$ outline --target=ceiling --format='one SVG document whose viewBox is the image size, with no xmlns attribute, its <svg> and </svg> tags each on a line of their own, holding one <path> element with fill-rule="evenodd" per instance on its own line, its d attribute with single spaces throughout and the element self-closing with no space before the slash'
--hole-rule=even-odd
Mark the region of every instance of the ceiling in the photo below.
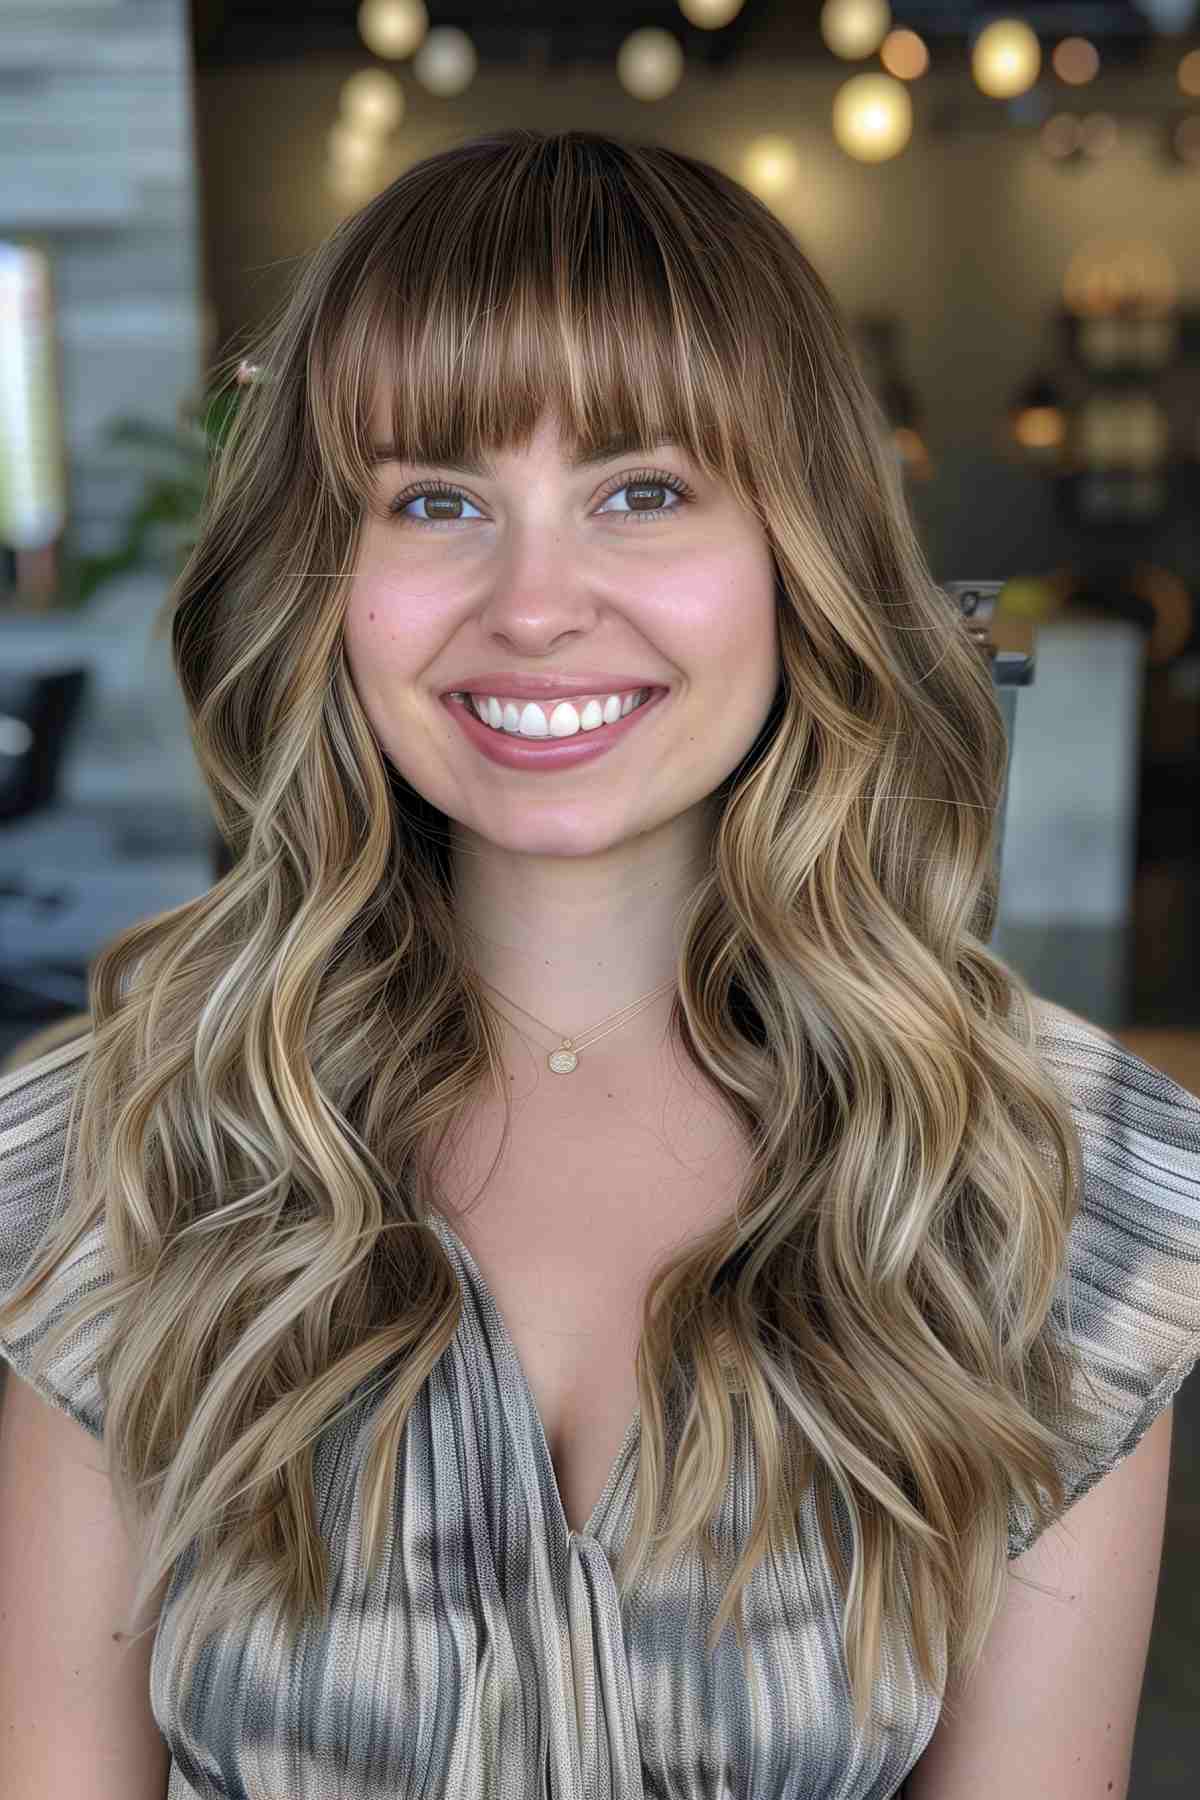
<svg viewBox="0 0 1200 1800">
<path fill-rule="evenodd" d="M 534 62 L 546 71 L 578 64 L 611 65 L 621 42 L 632 30 L 653 25 L 673 32 L 691 62 L 711 68 L 733 68 L 740 60 L 819 60 L 848 71 L 869 65 L 839 64 L 818 31 L 821 0 L 747 0 L 736 18 L 717 32 L 692 27 L 673 0 L 604 0 L 587 6 L 576 0 L 471 0 L 449 5 L 430 0 L 431 23 L 458 26 L 469 33 L 483 64 Z M 358 0 L 190 0 L 196 61 L 200 68 L 245 63 L 293 61 L 316 54 L 368 55 L 355 27 Z M 1047 41 L 1078 32 L 1105 46 L 1106 61 L 1138 60 L 1153 37 L 1146 20 L 1130 0 L 1045 0 L 1013 10 Z M 965 38 L 999 10 L 964 0 L 899 0 L 893 7 L 894 24 L 911 26 L 930 41 Z"/>
</svg>

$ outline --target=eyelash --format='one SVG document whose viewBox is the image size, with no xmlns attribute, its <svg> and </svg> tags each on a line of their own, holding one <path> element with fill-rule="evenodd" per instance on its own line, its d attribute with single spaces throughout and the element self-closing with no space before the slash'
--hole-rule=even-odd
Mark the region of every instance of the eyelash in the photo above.
<svg viewBox="0 0 1200 1800">
<path fill-rule="evenodd" d="M 424 520 L 403 516 L 403 508 L 420 496 L 464 497 L 471 505 L 479 505 L 462 490 L 440 481 L 426 481 L 412 486 L 389 503 L 388 512 L 403 524 L 427 529 L 472 522 L 467 520 Z M 664 471 L 647 470 L 617 477 L 600 498 L 601 503 L 626 487 L 636 486 L 661 486 L 677 494 L 685 506 L 695 498 L 693 490 L 679 478 Z M 683 510 L 683 505 L 672 508 L 664 506 L 648 511 L 609 515 L 624 520 L 657 522 L 665 517 Z"/>
</svg>

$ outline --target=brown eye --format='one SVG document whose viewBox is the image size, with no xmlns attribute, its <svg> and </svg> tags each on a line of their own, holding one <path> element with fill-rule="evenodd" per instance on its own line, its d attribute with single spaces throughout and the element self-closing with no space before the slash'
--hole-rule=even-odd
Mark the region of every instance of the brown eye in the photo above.
<svg viewBox="0 0 1200 1800">
<path fill-rule="evenodd" d="M 426 482 L 408 490 L 391 501 L 388 509 L 390 514 L 401 517 L 405 524 L 414 523 L 420 525 L 440 523 L 458 523 L 458 517 L 452 511 L 447 518 L 430 520 L 403 517 L 404 509 L 414 501 L 423 498 L 436 502 L 442 502 L 444 512 L 457 501 L 472 505 L 465 493 L 446 484 Z"/>
<path fill-rule="evenodd" d="M 635 498 L 652 498 L 665 491 L 677 495 L 677 504 L 667 505 L 638 506 L 619 516 L 640 520 L 656 520 L 683 509 L 692 496 L 686 485 L 673 476 L 639 476 L 633 480 L 623 476 L 605 498 L 613 498 L 616 494 L 625 493 Z"/>
<path fill-rule="evenodd" d="M 476 505 L 462 490 L 440 481 L 425 481 L 411 486 L 389 503 L 388 512 L 405 525 L 416 525 L 427 529 L 473 522 L 462 516 L 461 505 Z M 643 498 L 652 498 L 664 489 L 677 496 L 677 504 L 633 507 L 624 512 L 611 512 L 601 515 L 640 522 L 656 522 L 682 510 L 694 497 L 692 490 L 679 477 L 660 471 L 643 471 L 633 475 L 624 475 L 615 479 L 602 497 L 602 504 L 624 490 Z M 446 502 L 441 511 L 450 515 L 439 518 L 424 518 L 408 514 L 407 508 L 421 498 L 433 503 Z M 461 504 L 457 515 L 451 509 L 455 501 Z"/>
</svg>

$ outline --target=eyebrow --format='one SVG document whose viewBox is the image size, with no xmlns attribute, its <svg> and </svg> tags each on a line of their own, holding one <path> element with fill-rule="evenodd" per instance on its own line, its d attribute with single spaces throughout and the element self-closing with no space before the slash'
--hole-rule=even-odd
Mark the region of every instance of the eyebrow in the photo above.
<svg viewBox="0 0 1200 1800">
<path fill-rule="evenodd" d="M 575 470 L 599 464 L 632 451 L 639 451 L 644 454 L 672 445 L 675 441 L 663 432 L 652 434 L 652 442 L 643 444 L 638 433 L 619 433 L 592 452 L 584 452 L 570 460 L 568 466 Z M 479 476 L 495 475 L 491 463 L 468 458 L 455 462 L 424 456 L 401 457 L 397 446 L 385 443 L 372 446 L 370 461 L 372 465 L 405 461 L 419 467 L 442 467 Z"/>
</svg>

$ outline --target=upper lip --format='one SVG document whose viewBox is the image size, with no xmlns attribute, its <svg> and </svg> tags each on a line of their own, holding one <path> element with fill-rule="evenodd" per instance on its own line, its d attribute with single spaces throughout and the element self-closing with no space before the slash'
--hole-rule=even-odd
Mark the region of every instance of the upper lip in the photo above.
<svg viewBox="0 0 1200 1800">
<path fill-rule="evenodd" d="M 524 675 L 500 672 L 488 672 L 464 677 L 445 693 L 465 692 L 535 700 L 583 695 L 623 693 L 649 687 L 662 687 L 667 684 L 651 682 L 639 675 L 600 673 L 569 675 L 534 674 Z"/>
</svg>

